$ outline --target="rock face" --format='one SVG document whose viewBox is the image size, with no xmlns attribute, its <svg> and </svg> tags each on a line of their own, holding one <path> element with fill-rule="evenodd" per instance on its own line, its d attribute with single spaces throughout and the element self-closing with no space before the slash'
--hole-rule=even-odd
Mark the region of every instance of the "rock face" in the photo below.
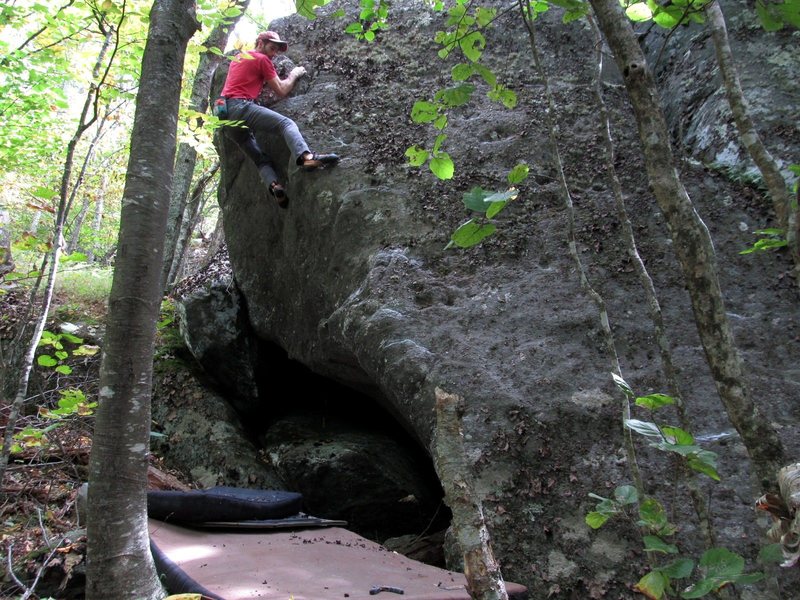
<svg viewBox="0 0 800 600">
<path fill-rule="evenodd" d="M 425 480 L 431 470 L 402 444 L 366 427 L 358 428 L 336 415 L 298 414 L 284 417 L 272 425 L 262 439 L 262 447 L 286 487 L 303 494 L 306 509 L 313 515 L 348 521 L 351 529 L 370 538 L 384 540 L 396 534 L 411 531 L 422 531 L 428 526 L 441 497 L 432 495 L 430 481 Z"/>
<path fill-rule="evenodd" d="M 341 32 L 358 14 L 357 2 L 344 3 L 347 18 L 285 18 L 271 26 L 291 42 L 288 57 L 309 70 L 295 94 L 272 108 L 296 120 L 313 150 L 342 154 L 340 166 L 308 174 L 295 169 L 279 136 L 263 136 L 292 199 L 288 210 L 279 210 L 249 160 L 228 140 L 218 140 L 223 166 L 219 199 L 232 268 L 254 335 L 320 375 L 364 393 L 391 414 L 424 449 L 432 444 L 434 387 L 465 396 L 464 434 L 468 457 L 506 578 L 529 585 L 532 598 L 627 597 L 645 565 L 636 531 L 622 523 L 593 532 L 583 520 L 594 504 L 589 492 L 611 496 L 615 486 L 630 482 L 621 446 L 620 397 L 612 382 L 597 309 L 582 288 L 566 243 L 567 219 L 548 143 L 543 82 L 533 69 L 528 34 L 513 10 L 487 31 L 486 63 L 519 97 L 513 111 L 487 99 L 488 86 L 476 79 L 473 102 L 450 113 L 443 147 L 457 164 L 454 179 L 441 183 L 426 169 L 407 167 L 404 151 L 414 143 L 430 148 L 438 132 L 410 121 L 412 104 L 453 83 L 448 75 L 461 56 L 439 59 L 434 34 L 446 24 L 422 3 L 399 0 L 391 5 L 391 27 L 373 44 L 362 43 Z M 607 304 L 624 376 L 638 394 L 665 391 L 644 297 L 620 239 L 592 91 L 594 53 L 588 25 L 562 25 L 557 14 L 538 20 L 537 41 L 558 107 L 559 147 L 575 205 L 578 250 L 590 280 Z M 797 293 L 786 257 L 780 254 L 739 255 L 754 240 L 751 231 L 769 225 L 768 202 L 755 191 L 689 160 L 681 169 L 684 182 L 715 239 L 728 308 L 754 392 L 784 438 L 790 456 L 797 452 L 800 339 Z M 607 72 L 606 102 L 613 110 L 616 161 L 643 256 L 658 289 L 695 434 L 714 434 L 731 429 L 708 373 L 665 224 L 648 190 L 628 102 L 611 67 Z M 723 481 L 708 488 L 721 543 L 754 558 L 762 525 L 754 520 L 745 453 L 738 441 L 724 438 L 705 447 L 719 453 Z M 497 234 L 467 251 L 445 250 L 451 232 L 469 217 L 460 198 L 473 187 L 504 191 L 508 171 L 521 161 L 530 165 L 530 176 L 519 185 L 519 196 L 496 220 Z M 760 114 L 775 110 L 768 127 L 786 132 L 777 147 L 796 163 L 800 141 L 792 109 L 766 105 L 773 80 L 769 77 L 751 87 Z M 698 123 L 681 130 L 680 121 L 695 98 L 677 92 L 694 89 L 692 72 L 680 73 L 674 61 L 663 65 L 674 129 L 697 140 Z M 639 455 L 651 493 L 670 506 L 672 469 L 641 443 Z M 760 60 L 748 50 L 784 52 L 782 44 L 796 44 L 797 35 L 787 31 L 766 37 L 754 28 L 734 29 L 747 40 L 739 47 L 742 62 Z M 702 149 L 687 137 L 683 145 L 705 160 L 718 156 L 735 135 L 729 126 Z M 299 381 L 274 362 L 254 366 L 269 373 L 270 385 L 296 385 Z M 682 522 L 682 549 L 699 556 L 692 518 Z M 714 92 L 703 100 L 717 112 L 724 97 Z M 784 84 L 798 98 L 796 52 L 794 77 Z M 689 501 L 682 495 L 674 507 L 680 514 Z M 266 410 L 280 405 L 261 395 Z M 706 59 L 704 73 L 717 72 Z"/>
</svg>

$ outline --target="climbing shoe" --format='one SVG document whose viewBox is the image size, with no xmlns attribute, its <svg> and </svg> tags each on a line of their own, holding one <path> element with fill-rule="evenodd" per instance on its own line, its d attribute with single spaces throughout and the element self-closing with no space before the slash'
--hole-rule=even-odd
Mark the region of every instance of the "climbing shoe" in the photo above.
<svg viewBox="0 0 800 600">
<path fill-rule="evenodd" d="M 308 155 L 299 157 L 296 162 L 300 168 L 305 171 L 312 171 L 318 169 L 336 165 L 340 159 L 338 155 L 334 154 L 317 154 L 311 153 Z"/>
<path fill-rule="evenodd" d="M 269 191 L 272 196 L 276 199 L 279 207 L 284 209 L 288 207 L 289 199 L 283 186 L 277 182 L 273 181 L 269 186 Z"/>
</svg>

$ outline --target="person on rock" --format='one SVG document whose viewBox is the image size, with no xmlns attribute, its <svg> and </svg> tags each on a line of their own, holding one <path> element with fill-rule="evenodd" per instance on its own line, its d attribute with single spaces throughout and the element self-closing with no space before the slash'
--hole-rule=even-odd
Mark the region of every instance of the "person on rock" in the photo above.
<svg viewBox="0 0 800 600">
<path fill-rule="evenodd" d="M 266 31 L 257 36 L 254 51 L 243 51 L 232 60 L 220 97 L 215 103 L 215 114 L 221 118 L 233 121 L 242 121 L 247 127 L 225 127 L 226 132 L 255 163 L 272 196 L 277 200 L 280 207 L 288 207 L 288 198 L 284 186 L 279 182 L 272 162 L 259 146 L 254 136 L 255 132 L 281 133 L 296 163 L 302 170 L 309 171 L 336 164 L 339 160 L 338 155 L 312 153 L 294 121 L 270 109 L 255 103 L 265 84 L 281 99 L 290 93 L 298 79 L 307 73 L 303 66 L 296 66 L 284 80 L 279 78 L 272 61 L 275 56 L 287 50 L 289 44 L 280 38 L 276 32 Z"/>
</svg>

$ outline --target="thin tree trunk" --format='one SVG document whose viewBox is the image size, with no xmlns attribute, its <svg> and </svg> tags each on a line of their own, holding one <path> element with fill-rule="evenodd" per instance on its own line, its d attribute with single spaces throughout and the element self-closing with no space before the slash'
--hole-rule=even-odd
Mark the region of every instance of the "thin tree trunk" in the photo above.
<svg viewBox="0 0 800 600">
<path fill-rule="evenodd" d="M 218 215 L 214 230 L 211 234 L 204 259 L 201 266 L 201 269 L 207 267 L 225 243 L 224 231 L 222 218 Z"/>
<path fill-rule="evenodd" d="M 461 424 L 463 409 L 463 398 L 436 388 L 435 393 L 436 421 L 434 461 L 437 473 L 442 483 L 446 501 L 452 512 L 452 529 L 464 559 L 464 567 L 468 593 L 473 600 L 507 600 L 508 596 L 499 565 L 494 557 L 480 499 L 475 495 L 473 483 L 465 457 Z"/>
<path fill-rule="evenodd" d="M 765 146 L 750 116 L 729 42 L 725 19 L 717 0 L 705 5 L 705 11 L 711 31 L 721 75 L 740 140 L 761 173 L 772 201 L 779 227 L 786 231 L 786 237 L 798 276 L 796 284 L 800 285 L 800 248 L 798 244 L 798 209 L 792 206 L 792 198 L 785 180 L 772 156 Z"/>
<path fill-rule="evenodd" d="M 27 228 L 27 233 L 35 236 L 38 230 L 41 218 L 42 210 L 35 210 L 32 219 Z"/>
<path fill-rule="evenodd" d="M 774 486 L 774 474 L 783 462 L 783 446 L 775 431 L 750 398 L 747 390 L 741 361 L 726 314 L 718 278 L 716 260 L 709 232 L 697 213 L 677 173 L 666 124 L 655 83 L 628 19 L 617 0 L 590 0 L 600 27 L 613 52 L 630 98 L 637 123 L 647 172 L 657 201 L 667 221 L 676 254 L 682 268 L 692 304 L 696 325 L 716 387 L 730 419 L 745 444 L 761 486 Z"/>
<path fill-rule="evenodd" d="M 10 214 L 8 210 L 4 208 L 0 208 L 0 279 L 9 272 L 13 271 L 15 267 L 11 247 Z"/>
<path fill-rule="evenodd" d="M 80 238 L 80 234 L 82 226 L 89 209 L 90 200 L 89 196 L 85 196 L 79 212 L 72 223 L 72 229 L 69 242 L 67 243 L 65 251 L 67 255 L 72 254 L 77 249 Z"/>
<path fill-rule="evenodd" d="M 104 197 L 106 192 L 108 177 L 104 172 L 102 179 L 98 195 L 95 201 L 95 208 L 92 221 L 92 229 L 95 233 L 100 232 L 101 228 L 104 211 Z M 88 263 L 93 263 L 95 260 L 95 253 L 94 249 L 96 242 L 94 242 L 91 246 L 87 248 L 86 254 Z"/>
<path fill-rule="evenodd" d="M 577 248 L 575 229 L 575 211 L 565 174 L 557 140 L 555 119 L 556 109 L 555 102 L 550 89 L 548 76 L 542 64 L 536 41 L 534 24 L 532 16 L 533 10 L 529 1 L 518 0 L 524 22 L 528 31 L 535 68 L 543 83 L 547 104 L 546 119 L 551 149 L 553 153 L 561 194 L 565 204 L 568 223 L 568 241 L 569 249 L 580 278 L 581 286 L 597 306 L 600 318 L 600 323 L 612 372 L 616 373 L 619 377 L 623 377 L 604 299 L 593 287 L 588 278 Z M 640 496 L 644 496 L 645 490 L 638 465 L 631 431 L 623 425 L 622 431 L 627 462 L 634 484 Z M 631 418 L 630 401 L 626 395 L 622 393 L 621 404 L 621 423 Z"/>
<path fill-rule="evenodd" d="M 693 428 L 685 406 L 673 360 L 662 311 L 653 282 L 639 253 L 633 228 L 626 207 L 621 184 L 615 168 L 615 152 L 611 129 L 611 122 L 604 98 L 602 77 L 604 60 L 601 34 L 592 15 L 587 16 L 594 37 L 596 50 L 594 88 L 601 127 L 601 134 L 606 150 L 605 160 L 607 172 L 614 196 L 617 215 L 621 225 L 623 240 L 646 299 L 660 356 L 663 373 L 669 395 L 674 398 L 681 426 L 685 431 L 693 432 Z M 685 469 L 686 480 L 706 547 L 710 548 L 716 545 L 714 531 L 712 527 L 707 503 L 692 473 L 687 473 Z"/>
<path fill-rule="evenodd" d="M 170 271 L 167 280 L 167 287 L 170 291 L 181 278 L 183 273 L 191 237 L 197 225 L 202 208 L 205 202 L 205 190 L 220 168 L 220 164 L 218 160 L 207 173 L 203 175 L 193 189 L 190 201 L 186 204 L 184 214 L 180 224 L 180 229 Z"/>
<path fill-rule="evenodd" d="M 166 292 L 174 280 L 169 277 L 178 270 L 176 263 L 180 261 L 180 253 L 178 249 L 182 224 L 195 170 L 197 158 L 196 150 L 190 144 L 182 143 L 178 148 L 175 164 L 174 182 L 170 202 L 165 245 L 165 257 L 162 276 L 162 287 Z M 189 105 L 191 109 L 204 114 L 208 107 L 213 76 L 218 66 L 225 57 L 209 52 L 202 53 L 194 78 Z M 224 24 L 217 25 L 211 32 L 203 45 L 207 48 L 217 48 L 223 52 L 230 34 L 240 17 L 235 17 Z M 248 7 L 250 0 L 237 0 L 234 5 L 244 12 Z"/>
<path fill-rule="evenodd" d="M 65 160 L 60 184 L 59 201 L 54 226 L 52 248 L 49 261 L 50 265 L 40 310 L 33 332 L 21 360 L 19 377 L 16 391 L 6 426 L 0 457 L 0 484 L 2 484 L 10 456 L 10 452 L 17 421 L 25 402 L 36 350 L 43 334 L 52 301 L 59 262 L 64 242 L 63 236 L 66 218 L 69 213 L 73 196 L 70 192 L 70 186 L 77 144 L 87 130 L 97 119 L 98 92 L 101 84 L 92 83 L 86 97 L 78 122 L 78 127 L 66 147 Z M 98 74 L 108 52 L 108 44 L 103 44 L 92 73 Z M 31 307 L 35 302 L 35 291 L 31 298 Z M 101 18 L 100 27 L 106 25 Z M 124 17 L 123 9 L 120 24 Z M 38 289 L 38 280 L 34 290 Z"/>
<path fill-rule="evenodd" d="M 110 298 L 100 382 L 100 391 L 91 458 L 88 508 L 87 599 L 156 599 L 164 596 L 150 553 L 146 509 L 146 498 L 151 410 L 151 388 L 155 329 L 161 298 L 161 272 L 167 216 L 176 146 L 177 124 L 183 66 L 187 42 L 200 25 L 196 22 L 194 0 L 156 0 L 150 14 L 150 26 L 143 58 L 121 215 L 118 252 Z"/>
</svg>

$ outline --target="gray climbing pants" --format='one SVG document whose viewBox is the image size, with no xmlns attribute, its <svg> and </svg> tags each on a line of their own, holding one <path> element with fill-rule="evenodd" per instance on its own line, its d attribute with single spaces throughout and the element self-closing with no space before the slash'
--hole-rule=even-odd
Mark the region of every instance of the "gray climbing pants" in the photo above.
<svg viewBox="0 0 800 600">
<path fill-rule="evenodd" d="M 243 121 L 247 128 L 233 127 L 227 127 L 225 131 L 255 163 L 262 178 L 268 184 L 278 180 L 273 164 L 268 154 L 261 149 L 255 138 L 254 132 L 276 133 L 281 135 L 290 151 L 293 163 L 304 153 L 309 151 L 308 146 L 294 121 L 272 110 L 261 106 L 250 100 L 227 98 L 228 120 Z"/>
</svg>

